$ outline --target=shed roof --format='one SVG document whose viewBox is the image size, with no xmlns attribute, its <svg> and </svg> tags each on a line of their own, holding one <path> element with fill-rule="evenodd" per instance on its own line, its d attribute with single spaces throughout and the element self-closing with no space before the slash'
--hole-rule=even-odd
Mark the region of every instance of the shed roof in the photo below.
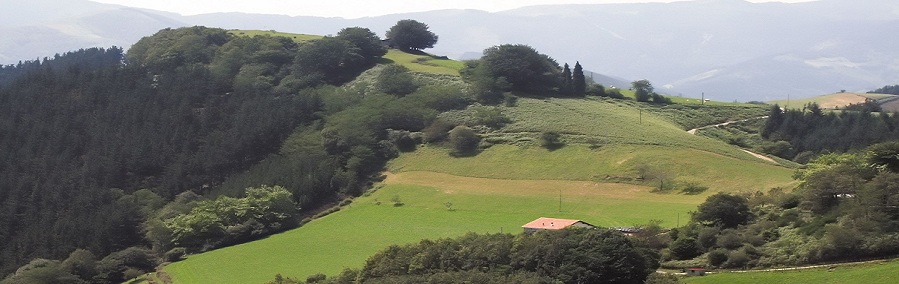
<svg viewBox="0 0 899 284">
<path fill-rule="evenodd" d="M 580 222 L 581 223 L 592 226 L 585 222 L 578 220 L 541 217 L 537 219 L 526 224 L 521 227 L 526 228 L 533 229 L 556 230 L 563 229 L 570 226 Z"/>
</svg>

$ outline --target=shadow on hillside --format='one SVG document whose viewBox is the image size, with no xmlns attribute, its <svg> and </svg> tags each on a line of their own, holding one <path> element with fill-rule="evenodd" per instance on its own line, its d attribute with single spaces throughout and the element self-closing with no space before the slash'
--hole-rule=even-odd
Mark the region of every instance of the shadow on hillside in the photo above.
<svg viewBox="0 0 899 284">
<path fill-rule="evenodd" d="M 439 56 L 431 54 L 428 53 L 421 50 L 407 50 L 395 49 L 398 51 L 409 54 L 429 57 L 433 59 L 450 59 L 446 56 Z"/>
<path fill-rule="evenodd" d="M 474 151 L 458 152 L 450 152 L 449 156 L 456 158 L 465 158 L 472 157 L 476 156 L 481 153 L 481 150 L 472 150 Z"/>
<path fill-rule="evenodd" d="M 552 144 L 543 146 L 545 148 L 549 151 L 552 152 L 562 148 L 566 146 L 564 143 L 556 143 Z"/>
</svg>

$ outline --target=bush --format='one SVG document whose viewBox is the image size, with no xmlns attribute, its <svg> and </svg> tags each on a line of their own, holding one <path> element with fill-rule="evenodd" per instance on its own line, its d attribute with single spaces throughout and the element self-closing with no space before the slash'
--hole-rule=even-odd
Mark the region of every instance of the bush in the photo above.
<svg viewBox="0 0 899 284">
<path fill-rule="evenodd" d="M 709 265 L 717 267 L 719 267 L 725 263 L 728 259 L 729 255 L 729 252 L 725 249 L 717 249 L 709 252 L 707 257 L 708 259 Z"/>
<path fill-rule="evenodd" d="M 445 140 L 448 136 L 449 131 L 453 129 L 455 125 L 444 120 L 436 120 L 423 130 L 423 136 L 424 141 L 428 143 L 432 143 L 441 141 Z"/>
<path fill-rule="evenodd" d="M 549 149 L 555 149 L 559 148 L 563 145 L 560 140 L 560 134 L 556 132 L 548 131 L 550 132 L 542 132 L 540 138 L 540 143 L 542 147 Z"/>
<path fill-rule="evenodd" d="M 403 130 L 399 130 L 387 129 L 388 139 L 399 151 L 406 152 L 414 151 L 416 147 L 417 142 L 412 138 L 411 132 Z"/>
<path fill-rule="evenodd" d="M 477 148 L 480 141 L 480 137 L 471 129 L 467 127 L 463 126 L 457 126 L 451 131 L 449 135 L 450 141 L 452 148 L 454 154 L 464 154 L 474 152 Z"/>
<path fill-rule="evenodd" d="M 503 114 L 501 109 L 497 107 L 487 107 L 483 108 L 478 108 L 475 113 L 475 116 L 478 124 L 487 126 L 491 128 L 500 128 L 506 124 L 511 122 L 511 120 Z"/>
<path fill-rule="evenodd" d="M 186 249 L 182 247 L 177 247 L 167 251 L 164 255 L 164 260 L 167 262 L 176 262 L 182 260 L 186 254 Z"/>
<path fill-rule="evenodd" d="M 729 254 L 727 262 L 725 263 L 725 267 L 730 268 L 740 268 L 744 267 L 748 264 L 751 259 L 748 253 L 742 250 L 737 251 L 733 251 Z"/>
<path fill-rule="evenodd" d="M 401 65 L 391 64 L 382 69 L 376 80 L 376 88 L 380 91 L 389 94 L 400 96 L 404 96 L 415 92 L 418 88 L 412 75 L 408 73 L 409 69 Z"/>
<path fill-rule="evenodd" d="M 682 193 L 690 195 L 696 195 L 706 191 L 708 188 L 707 186 L 703 186 L 695 182 L 689 182 L 684 185 L 684 187 L 681 191 Z"/>
<path fill-rule="evenodd" d="M 679 260 L 691 259 L 701 254 L 699 246 L 695 238 L 690 237 L 684 237 L 676 240 L 671 244 L 670 249 L 672 257 Z"/>
</svg>

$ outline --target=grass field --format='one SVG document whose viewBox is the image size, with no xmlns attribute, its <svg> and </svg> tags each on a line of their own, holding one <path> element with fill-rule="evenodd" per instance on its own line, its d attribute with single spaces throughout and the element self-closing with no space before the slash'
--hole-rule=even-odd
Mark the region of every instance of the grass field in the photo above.
<svg viewBox="0 0 899 284">
<path fill-rule="evenodd" d="M 408 68 L 412 71 L 417 72 L 444 74 L 458 76 L 460 71 L 463 67 L 463 62 L 452 60 L 444 58 L 440 58 L 426 53 L 420 54 L 414 54 L 401 51 L 394 49 L 390 49 L 387 54 L 383 57 L 382 63 L 393 63 L 402 65 Z"/>
<path fill-rule="evenodd" d="M 866 99 L 880 99 L 890 95 L 859 93 L 834 93 L 836 94 L 831 94 L 807 98 L 785 100 L 777 100 L 769 102 L 771 104 L 777 104 L 784 108 L 799 109 L 812 102 L 817 103 L 821 108 L 828 109 L 843 107 L 850 104 L 864 103 Z"/>
<path fill-rule="evenodd" d="M 691 284 L 714 283 L 745 284 L 768 283 L 815 283 L 826 284 L 831 283 L 835 284 L 858 283 L 896 283 L 896 272 L 899 268 L 899 259 L 883 262 L 846 266 L 837 266 L 832 269 L 824 268 L 801 270 L 765 272 L 729 273 L 718 273 L 700 277 L 688 277 L 682 278 L 683 282 Z"/>
<path fill-rule="evenodd" d="M 234 35 L 243 36 L 247 36 L 251 37 L 256 36 L 281 36 L 293 39 L 296 42 L 303 42 L 316 39 L 322 38 L 322 36 L 317 35 L 313 35 L 299 34 L 279 32 L 270 30 L 266 31 L 262 30 L 231 30 L 230 33 Z"/>
<path fill-rule="evenodd" d="M 668 147 L 635 145 L 611 145 L 593 149 L 584 145 L 572 145 L 553 151 L 538 147 L 521 147 L 510 145 L 496 145 L 473 157 L 461 158 L 450 158 L 446 148 L 425 147 L 403 155 L 389 164 L 392 172 L 423 171 L 446 173 L 461 176 L 489 178 L 505 180 L 573 180 L 598 182 L 635 180 L 638 176 L 636 169 L 639 165 L 646 165 L 669 176 L 676 182 L 692 182 L 709 187 L 709 192 L 743 192 L 766 191 L 773 187 L 789 187 L 793 182 L 791 176 L 794 170 L 762 162 L 746 161 L 694 149 L 680 149 Z"/>
<path fill-rule="evenodd" d="M 575 143 L 650 145 L 697 149 L 746 160 L 754 160 L 755 158 L 730 145 L 714 139 L 689 134 L 670 117 L 659 115 L 650 109 L 646 109 L 634 102 L 609 99 L 559 99 L 555 98 L 543 99 L 521 98 L 516 107 L 503 107 L 503 113 L 513 121 L 497 132 L 488 134 L 496 139 L 514 141 L 536 139 L 541 132 L 552 131 L 564 134 L 563 138 Z M 448 118 L 453 119 L 451 114 Z"/>
<path fill-rule="evenodd" d="M 459 236 L 467 232 L 499 232 L 520 233 L 521 225 L 541 216 L 581 219 L 599 226 L 628 226 L 654 219 L 662 220 L 666 226 L 674 226 L 678 221 L 685 222 L 688 212 L 702 201 L 703 197 L 682 195 L 662 195 L 649 193 L 649 188 L 635 185 L 598 183 L 585 181 L 509 180 L 484 179 L 425 172 L 405 172 L 388 176 L 384 187 L 369 196 L 358 198 L 343 210 L 311 222 L 302 227 L 258 241 L 195 255 L 166 267 L 176 283 L 260 283 L 272 279 L 276 273 L 301 278 L 319 272 L 333 276 L 345 267 L 361 267 L 368 256 L 391 244 L 413 243 L 425 238 L 438 238 Z M 390 200 L 397 196 L 406 205 L 395 207 Z M 559 212 L 559 192 L 562 196 L 561 212 Z M 452 203 L 451 210 L 446 205 Z"/>
</svg>

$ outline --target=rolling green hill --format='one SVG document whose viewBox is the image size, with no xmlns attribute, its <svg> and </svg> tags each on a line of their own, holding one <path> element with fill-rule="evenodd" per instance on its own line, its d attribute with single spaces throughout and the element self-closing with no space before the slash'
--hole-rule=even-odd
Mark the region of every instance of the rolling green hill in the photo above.
<svg viewBox="0 0 899 284">
<path fill-rule="evenodd" d="M 234 283 L 263 282 L 278 274 L 301 278 L 314 273 L 336 274 L 345 267 L 359 268 L 368 256 L 388 245 L 416 242 L 421 239 L 458 236 L 468 232 L 519 232 L 521 224 L 542 216 L 580 219 L 599 226 L 631 226 L 659 219 L 665 227 L 673 227 L 686 221 L 690 212 L 710 194 L 720 191 L 735 192 L 764 191 L 773 187 L 792 187 L 791 169 L 760 160 L 720 141 L 688 134 L 668 116 L 654 114 L 640 104 L 601 99 L 537 99 L 521 98 L 516 107 L 501 107 L 502 113 L 512 121 L 502 128 L 482 133 L 486 140 L 495 144 L 472 157 L 455 158 L 441 146 L 426 146 L 402 155 L 389 164 L 386 178 L 374 193 L 359 198 L 342 210 L 311 222 L 300 228 L 258 241 L 196 255 L 165 267 L 177 283 Z M 640 180 L 640 168 L 648 169 L 679 184 L 693 184 L 709 187 L 707 192 L 696 195 L 681 194 L 677 190 L 655 193 L 656 181 Z M 539 146 L 538 137 L 543 131 L 559 131 L 566 146 L 551 151 Z M 478 114 L 479 106 L 443 114 L 440 118 L 465 122 Z M 393 206 L 394 200 L 401 200 L 403 206 Z"/>
</svg>

